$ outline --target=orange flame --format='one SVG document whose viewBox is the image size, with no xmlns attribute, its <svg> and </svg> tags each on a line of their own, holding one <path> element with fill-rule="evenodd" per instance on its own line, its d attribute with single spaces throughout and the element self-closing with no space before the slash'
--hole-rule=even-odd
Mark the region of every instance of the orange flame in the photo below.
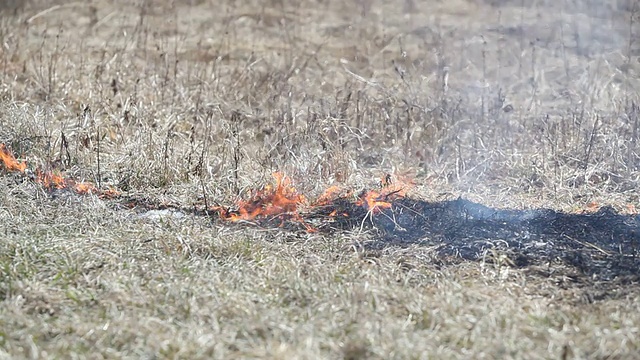
<svg viewBox="0 0 640 360">
<path fill-rule="evenodd" d="M 120 193 L 116 190 L 112 188 L 104 191 L 99 191 L 92 183 L 86 182 L 77 182 L 70 179 L 66 179 L 61 175 L 49 171 L 45 172 L 39 169 L 35 169 L 35 182 L 42 184 L 47 190 L 58 189 L 70 189 L 79 194 L 86 194 L 97 193 L 103 197 L 112 198 L 118 196 Z M 27 168 L 26 162 L 18 162 L 11 152 L 6 148 L 5 144 L 0 143 L 0 159 L 5 168 L 9 171 L 16 171 L 21 173 L 25 173 Z"/>
<path fill-rule="evenodd" d="M 238 209 L 235 213 L 221 207 L 214 207 L 214 210 L 218 211 L 222 218 L 230 221 L 251 220 L 260 217 L 265 217 L 275 215 L 295 213 L 300 205 L 307 201 L 304 195 L 298 193 L 296 189 L 292 186 L 290 179 L 279 172 L 272 174 L 276 180 L 276 186 L 268 185 L 254 194 L 250 200 L 241 200 L 237 202 Z"/>
<path fill-rule="evenodd" d="M 236 202 L 237 210 L 232 211 L 227 208 L 219 206 L 213 207 L 212 211 L 217 211 L 221 219 L 234 222 L 242 220 L 251 220 L 273 216 L 287 215 L 288 219 L 296 220 L 305 226 L 310 233 L 318 230 L 307 224 L 299 212 L 301 205 L 306 204 L 305 208 L 315 208 L 330 205 L 338 196 L 342 189 L 336 186 L 329 187 L 316 201 L 309 204 L 304 196 L 298 193 L 292 185 L 290 179 L 279 172 L 272 174 L 276 180 L 276 186 L 268 185 L 257 191 L 249 200 L 240 200 Z M 395 183 L 391 183 L 391 176 L 387 175 L 382 183 L 382 189 L 369 191 L 361 195 L 355 203 L 356 206 L 362 206 L 375 213 L 391 208 L 394 200 L 405 197 L 407 192 L 415 185 L 412 181 L 400 181 L 400 179 Z M 349 213 L 334 208 L 327 216 L 331 218 L 342 217 L 350 217 Z"/>
<path fill-rule="evenodd" d="M 88 194 L 94 192 L 96 189 L 94 185 L 90 183 L 86 182 L 77 182 L 79 183 L 74 183 L 73 187 L 76 192 L 80 194 Z"/>
<path fill-rule="evenodd" d="M 366 208 L 374 212 L 378 212 L 381 209 L 391 208 L 392 205 L 387 196 L 384 192 L 380 191 L 371 190 L 362 195 L 360 199 L 356 203 L 356 205 L 361 206 L 366 206 Z"/>
<path fill-rule="evenodd" d="M 329 204 L 336 196 L 339 193 L 340 189 L 338 186 L 332 185 L 334 186 L 331 186 L 321 195 L 318 198 L 314 203 L 315 206 L 320 206 Z"/>
<path fill-rule="evenodd" d="M 398 181 L 394 183 L 391 180 L 391 176 L 387 174 L 387 175 L 383 177 L 381 181 L 382 189 L 369 191 L 360 196 L 360 198 L 355 204 L 359 206 L 364 206 L 369 210 L 375 213 L 382 211 L 382 209 L 388 209 L 392 207 L 392 202 L 393 200 L 405 197 L 408 191 L 416 185 L 412 182 L 414 181 L 401 179 L 398 176 Z"/>
<path fill-rule="evenodd" d="M 109 187 L 108 189 L 100 191 L 99 196 L 101 198 L 105 198 L 110 199 L 118 197 L 121 193 L 119 191 L 112 187 Z"/>
<path fill-rule="evenodd" d="M 36 171 L 36 182 L 43 184 L 45 188 L 50 189 L 62 189 L 66 187 L 66 183 L 65 179 L 61 176 L 57 174 L 50 172 L 41 172 L 38 168 Z"/>
<path fill-rule="evenodd" d="M 68 188 L 81 195 L 89 194 L 97 192 L 97 188 L 92 183 L 86 182 L 77 182 L 70 179 L 66 179 L 60 175 L 50 172 L 43 173 L 38 169 L 36 172 L 36 182 L 41 183 L 46 189 L 63 189 Z M 114 193 L 118 193 L 113 189 L 109 189 L 110 194 L 109 197 L 113 197 Z"/>
<path fill-rule="evenodd" d="M 9 171 L 15 171 L 24 172 L 26 169 L 26 162 L 18 162 L 11 152 L 6 148 L 5 144 L 0 143 L 0 158 L 5 168 Z"/>
</svg>

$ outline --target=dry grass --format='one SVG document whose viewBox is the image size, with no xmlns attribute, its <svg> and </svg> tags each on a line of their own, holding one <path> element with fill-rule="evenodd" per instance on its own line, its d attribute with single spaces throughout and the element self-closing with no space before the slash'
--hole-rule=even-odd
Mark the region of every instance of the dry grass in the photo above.
<svg viewBox="0 0 640 360">
<path fill-rule="evenodd" d="M 73 2 L 31 0 L 0 5 L 0 140 L 31 163 L 59 168 L 75 178 L 117 186 L 125 192 L 188 205 L 207 200 L 226 203 L 267 180 L 274 169 L 288 173 L 304 193 L 316 195 L 333 182 L 357 189 L 372 186 L 382 172 L 412 173 L 420 185 L 413 195 L 435 200 L 459 195 L 498 207 L 548 207 L 572 212 L 593 201 L 623 209 L 638 202 L 639 157 L 640 47 L 639 7 L 632 1 L 411 1 L 236 2 L 150 0 Z M 428 247 L 365 251 L 357 244 L 376 234 L 353 232 L 324 236 L 230 226 L 195 216 L 145 217 L 94 197 L 49 196 L 39 186 L 2 171 L 0 187 L 0 357 L 151 358 L 634 358 L 639 351 L 638 284 L 595 284 L 586 279 L 567 276 L 563 268 L 516 270 L 499 264 L 465 263 L 444 266 Z"/>
</svg>

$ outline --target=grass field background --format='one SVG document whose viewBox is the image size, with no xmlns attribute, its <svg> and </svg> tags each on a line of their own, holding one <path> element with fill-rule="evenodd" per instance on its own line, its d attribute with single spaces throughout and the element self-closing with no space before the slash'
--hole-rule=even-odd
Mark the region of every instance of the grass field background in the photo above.
<svg viewBox="0 0 640 360">
<path fill-rule="evenodd" d="M 5 1 L 0 7 L 0 141 L 26 162 L 103 186 L 116 186 L 123 194 L 190 206 L 207 202 L 226 205 L 269 182 L 273 171 L 284 171 L 310 199 L 335 184 L 357 191 L 374 187 L 385 172 L 414 178 L 417 185 L 410 196 L 433 201 L 462 197 L 491 206 L 525 209 L 542 207 L 574 212 L 596 205 L 633 213 L 638 205 L 640 93 L 640 6 L 636 1 L 310 1 L 52 1 Z M 598 282 L 559 265 L 516 269 L 502 262 L 465 262 L 444 266 L 430 247 L 417 246 L 371 250 L 358 245 L 377 234 L 355 230 L 323 235 L 241 226 L 185 214 L 142 215 L 118 205 L 117 200 L 44 191 L 41 186 L 0 168 L 0 358 L 400 358 L 639 358 L 639 290 L 636 281 Z"/>
</svg>

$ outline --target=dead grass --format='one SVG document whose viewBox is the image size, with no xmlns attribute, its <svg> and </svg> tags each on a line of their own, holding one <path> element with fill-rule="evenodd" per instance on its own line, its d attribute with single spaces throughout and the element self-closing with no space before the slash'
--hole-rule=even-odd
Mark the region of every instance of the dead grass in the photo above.
<svg viewBox="0 0 640 360">
<path fill-rule="evenodd" d="M 204 199 L 225 203 L 268 179 L 275 169 L 291 175 L 302 192 L 315 195 L 334 182 L 357 189 L 372 186 L 383 171 L 413 174 L 420 185 L 413 196 L 436 199 L 460 196 L 498 207 L 544 207 L 574 211 L 593 201 L 622 210 L 637 204 L 640 44 L 636 43 L 639 10 L 630 2 L 533 2 L 524 8 L 521 1 L 373 2 L 273 2 L 142 1 L 49 2 L 34 0 L 0 8 L 0 139 L 30 163 L 59 168 L 71 176 L 187 206 Z M 602 285 L 567 276 L 562 268 L 518 270 L 490 263 L 443 264 L 427 247 L 365 251 L 357 245 L 374 234 L 353 232 L 328 237 L 230 226 L 194 216 L 145 217 L 94 197 L 50 196 L 35 184 L 3 171 L 0 186 L 0 357 L 166 358 L 633 358 L 638 351 L 637 284 Z"/>
</svg>

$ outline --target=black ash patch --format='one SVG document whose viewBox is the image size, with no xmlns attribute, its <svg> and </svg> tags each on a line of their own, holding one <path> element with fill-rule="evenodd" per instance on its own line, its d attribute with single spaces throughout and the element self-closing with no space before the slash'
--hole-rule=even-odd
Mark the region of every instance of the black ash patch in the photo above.
<svg viewBox="0 0 640 360">
<path fill-rule="evenodd" d="M 618 277 L 631 277 L 636 280 L 640 278 L 640 215 L 621 215 L 609 207 L 605 207 L 594 213 L 576 214 L 557 212 L 549 209 L 517 210 L 495 209 L 463 199 L 440 202 L 431 202 L 404 199 L 393 202 L 393 207 L 374 216 L 368 223 L 380 231 L 380 238 L 366 245 L 372 248 L 421 244 L 438 247 L 438 253 L 446 257 L 454 257 L 469 260 L 485 260 L 487 253 L 492 251 L 506 254 L 515 266 L 527 266 L 533 264 L 547 264 L 561 262 L 574 268 L 581 273 L 599 280 L 611 280 Z"/>
</svg>

